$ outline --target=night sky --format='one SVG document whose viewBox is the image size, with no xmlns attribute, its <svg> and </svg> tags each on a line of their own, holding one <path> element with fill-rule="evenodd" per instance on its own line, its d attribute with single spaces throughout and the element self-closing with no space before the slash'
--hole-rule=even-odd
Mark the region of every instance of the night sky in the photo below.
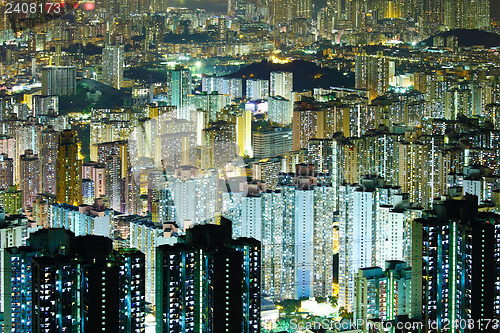
<svg viewBox="0 0 500 333">
<path fill-rule="evenodd" d="M 177 7 L 200 8 L 218 12 L 223 12 L 227 10 L 227 0 L 165 0 L 168 1 L 170 6 Z M 495 19 L 500 21 L 500 0 L 490 0 L 491 6 L 491 16 Z M 324 4 L 326 0 L 313 0 L 313 4 L 314 3 L 320 6 Z"/>
<path fill-rule="evenodd" d="M 500 20 L 500 0 L 490 0 L 490 4 L 491 11 L 490 9 L 491 15 L 491 17 L 497 20 Z"/>
</svg>

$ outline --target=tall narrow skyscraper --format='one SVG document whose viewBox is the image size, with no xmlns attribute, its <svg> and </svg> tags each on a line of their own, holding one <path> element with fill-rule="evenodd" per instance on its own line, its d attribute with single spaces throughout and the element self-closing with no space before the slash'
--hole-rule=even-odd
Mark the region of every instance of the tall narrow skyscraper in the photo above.
<svg viewBox="0 0 500 333">
<path fill-rule="evenodd" d="M 81 194 L 81 176 L 82 162 L 79 157 L 80 149 L 80 144 L 76 132 L 69 130 L 64 130 L 59 137 L 59 142 L 57 154 L 56 175 L 56 199 L 58 203 L 66 203 L 71 205 L 78 206 L 82 203 Z"/>
<path fill-rule="evenodd" d="M 50 127 L 41 133 L 40 146 L 40 158 L 41 166 L 40 164 L 41 178 L 41 192 L 48 193 L 54 195 L 56 194 L 56 165 L 59 133 L 54 130 L 54 129 Z"/>
<path fill-rule="evenodd" d="M 120 159 L 118 155 L 113 153 L 106 158 L 105 180 L 106 194 L 108 201 L 108 205 L 110 208 L 120 212 L 124 212 L 124 205 L 125 201 L 123 197 L 123 188 L 121 174 L 121 166 Z"/>
<path fill-rule="evenodd" d="M 355 83 L 356 89 L 363 89 L 368 91 L 370 100 L 372 100 L 386 92 L 389 87 L 389 61 L 381 55 L 369 55 L 363 54 L 356 56 L 355 69 Z"/>
<path fill-rule="evenodd" d="M 22 191 L 23 201 L 23 209 L 25 209 L 32 206 L 32 202 L 36 199 L 37 194 L 40 192 L 40 188 L 39 159 L 37 154 L 34 154 L 32 150 L 26 150 L 24 155 L 21 155 L 20 160 L 20 190 Z"/>
<path fill-rule="evenodd" d="M 191 74 L 189 70 L 181 66 L 177 66 L 174 70 L 170 71 L 170 78 L 168 95 L 170 104 L 177 108 L 177 118 L 189 120 L 190 118 L 190 114 L 188 108 L 188 95 L 192 93 Z"/>
<path fill-rule="evenodd" d="M 103 82 L 112 86 L 117 89 L 121 89 L 123 82 L 124 60 L 124 51 L 123 46 L 113 45 L 109 45 L 104 48 L 103 52 L 102 71 L 102 76 Z"/>
<path fill-rule="evenodd" d="M 252 114 L 250 110 L 246 110 L 237 115 L 236 122 L 236 142 L 239 156 L 243 156 L 247 155 L 249 156 L 253 156 L 252 145 L 251 141 L 252 135 L 251 125 L 252 121 Z"/>
<path fill-rule="evenodd" d="M 0 154 L 0 190 L 6 190 L 9 186 L 13 186 L 14 184 L 13 158 L 9 158 L 7 154 Z"/>
</svg>

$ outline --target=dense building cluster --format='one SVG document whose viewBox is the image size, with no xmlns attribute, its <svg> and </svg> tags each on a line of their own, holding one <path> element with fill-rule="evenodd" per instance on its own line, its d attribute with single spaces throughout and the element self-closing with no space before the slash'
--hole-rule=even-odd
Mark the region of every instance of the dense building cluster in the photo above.
<svg viewBox="0 0 500 333">
<path fill-rule="evenodd" d="M 371 323 L 435 323 L 439 332 L 458 322 L 449 332 L 494 331 L 500 316 L 500 48 L 499 25 L 490 16 L 490 0 L 229 0 L 222 13 L 216 8 L 180 8 L 159 0 L 100 0 L 65 6 L 64 16 L 35 13 L 10 13 L 8 4 L 0 6 L 0 321 L 1 332 L 164 332 L 245 333 L 278 331 L 278 307 L 287 322 L 320 317 L 303 307 L 287 314 L 283 306 L 297 300 L 320 300 L 332 307 L 328 321 L 355 320 L 361 332 L 376 332 Z"/>
</svg>

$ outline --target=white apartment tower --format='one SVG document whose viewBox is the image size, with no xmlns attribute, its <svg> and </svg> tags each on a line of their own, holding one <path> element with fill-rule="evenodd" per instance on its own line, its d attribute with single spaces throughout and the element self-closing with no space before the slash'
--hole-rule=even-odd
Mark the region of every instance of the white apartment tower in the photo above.
<svg viewBox="0 0 500 333">
<path fill-rule="evenodd" d="M 215 173 L 208 171 L 201 174 L 198 168 L 190 166 L 182 166 L 175 171 L 174 177 L 168 177 L 167 188 L 171 193 L 173 206 L 171 210 L 174 212 L 174 219 L 180 229 L 184 231 L 189 228 L 195 225 L 214 221 L 216 210 L 216 199 L 217 183 L 218 179 Z"/>
<path fill-rule="evenodd" d="M 269 95 L 269 80 L 250 79 L 246 81 L 246 99 L 249 101 L 263 99 L 268 99 Z"/>
<path fill-rule="evenodd" d="M 286 99 L 291 99 L 291 94 L 293 90 L 293 73 L 289 72 L 270 72 L 270 96 L 274 97 L 276 96 L 280 96 Z"/>
<path fill-rule="evenodd" d="M 121 88 L 123 84 L 124 62 L 124 50 L 123 46 L 108 45 L 104 48 L 103 52 L 102 69 L 102 79 L 104 83 L 108 84 L 117 89 Z"/>
<path fill-rule="evenodd" d="M 408 194 L 401 193 L 401 187 L 391 187 L 384 184 L 384 180 L 379 177 L 368 176 L 361 179 L 360 184 L 344 184 L 340 186 L 338 191 L 339 195 L 339 305 L 351 312 L 354 299 L 354 278 L 359 268 L 366 268 L 375 266 L 384 267 L 386 260 L 403 260 L 405 256 L 405 238 L 410 236 L 411 229 L 407 226 L 414 215 L 409 209 L 409 201 Z"/>
<path fill-rule="evenodd" d="M 334 204 L 333 189 L 330 185 L 321 183 L 314 175 L 301 172 L 291 176 L 291 181 L 278 185 L 275 191 L 266 190 L 263 183 L 248 184 L 248 193 L 223 193 L 223 210 L 226 217 L 233 220 L 233 237 L 252 237 L 262 241 L 262 292 L 276 301 L 287 299 L 298 299 L 302 297 L 325 297 L 333 295 L 333 220 Z"/>
</svg>

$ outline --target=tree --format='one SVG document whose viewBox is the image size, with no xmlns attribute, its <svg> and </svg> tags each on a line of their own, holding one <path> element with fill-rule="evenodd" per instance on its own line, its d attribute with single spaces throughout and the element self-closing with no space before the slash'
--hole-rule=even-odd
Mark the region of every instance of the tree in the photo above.
<svg viewBox="0 0 500 333">
<path fill-rule="evenodd" d="M 284 301 L 278 303 L 278 309 L 279 307 L 281 311 L 285 313 L 291 313 L 296 312 L 299 310 L 301 303 L 301 301 L 299 300 L 292 300 L 286 299 L 288 300 L 282 300 Z"/>
<path fill-rule="evenodd" d="M 342 307 L 339 309 L 339 313 L 342 318 L 344 318 L 352 320 L 353 318 L 353 314 L 352 312 L 348 312 L 344 307 Z"/>
</svg>

